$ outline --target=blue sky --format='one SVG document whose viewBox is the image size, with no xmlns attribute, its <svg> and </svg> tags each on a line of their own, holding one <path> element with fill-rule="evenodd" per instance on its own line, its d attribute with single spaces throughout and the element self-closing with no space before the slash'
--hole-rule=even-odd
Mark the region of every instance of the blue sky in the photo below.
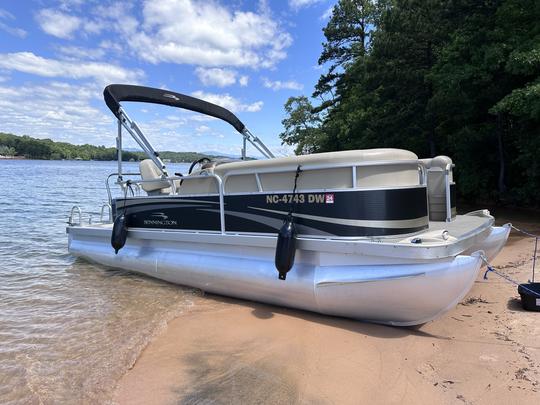
<svg viewBox="0 0 540 405">
<path fill-rule="evenodd" d="M 289 96 L 310 95 L 322 69 L 316 65 L 324 38 L 322 31 L 335 0 L 204 1 L 194 0 L 87 1 L 80 0 L 36 1 L 23 0 L 17 1 L 0 0 L 0 131 L 83 144 L 114 145 L 115 121 L 103 103 L 102 90 L 108 83 L 129 83 L 163 88 L 206 99 L 231 110 L 277 154 L 290 153 L 290 148 L 281 147 L 278 135 L 282 131 L 283 105 Z M 156 148 L 160 150 L 195 151 L 217 150 L 228 153 L 238 153 L 242 138 L 227 124 L 193 113 L 167 107 L 125 103 L 128 114 L 137 120 Z"/>
</svg>

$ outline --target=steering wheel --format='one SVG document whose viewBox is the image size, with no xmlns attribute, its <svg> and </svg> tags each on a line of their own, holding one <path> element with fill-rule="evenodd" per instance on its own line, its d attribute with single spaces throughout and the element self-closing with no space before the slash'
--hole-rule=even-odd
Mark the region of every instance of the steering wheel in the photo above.
<svg viewBox="0 0 540 405">
<path fill-rule="evenodd" d="M 200 164 L 206 161 L 207 162 L 211 162 L 211 159 L 207 157 L 203 157 L 193 162 L 192 163 L 190 167 L 189 166 L 188 174 L 191 174 L 194 168 L 197 164 Z"/>
</svg>

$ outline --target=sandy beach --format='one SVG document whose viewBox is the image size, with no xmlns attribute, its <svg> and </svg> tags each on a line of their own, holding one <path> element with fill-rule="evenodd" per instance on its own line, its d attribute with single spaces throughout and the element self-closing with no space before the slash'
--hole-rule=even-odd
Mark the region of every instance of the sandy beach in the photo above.
<svg viewBox="0 0 540 405">
<path fill-rule="evenodd" d="M 437 320 L 415 328 L 398 328 L 371 324 L 210 295 L 198 296 L 192 309 L 170 322 L 165 331 L 148 345 L 134 365 L 119 382 L 114 398 L 117 404 L 222 403 L 332 403 L 408 404 L 429 403 L 458 404 L 519 404 L 540 402 L 540 313 L 522 311 L 516 287 L 490 272 L 486 281 L 482 270 L 470 293 L 456 308 Z M 507 245 L 495 261 L 496 267 L 516 280 L 525 281 L 531 277 L 533 239 L 512 232 Z"/>
</svg>

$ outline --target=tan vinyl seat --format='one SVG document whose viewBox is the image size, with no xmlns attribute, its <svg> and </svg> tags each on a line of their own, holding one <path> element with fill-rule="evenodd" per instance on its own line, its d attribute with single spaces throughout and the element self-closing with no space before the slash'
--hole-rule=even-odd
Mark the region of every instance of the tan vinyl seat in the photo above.
<svg viewBox="0 0 540 405">
<path fill-rule="evenodd" d="M 146 191 L 148 195 L 170 194 L 171 191 L 170 184 L 168 181 L 161 180 L 162 176 L 161 172 L 155 163 L 150 159 L 145 159 L 139 163 L 139 168 L 141 175 L 142 180 L 156 180 L 152 182 L 141 183 L 141 186 L 145 192 Z"/>
<path fill-rule="evenodd" d="M 294 182 L 294 175 L 298 165 L 314 168 L 321 165 L 325 168 L 310 170 L 302 173 L 298 180 L 298 190 L 334 189 L 344 189 L 352 187 L 361 187 L 370 188 L 412 186 L 419 184 L 418 168 L 414 164 L 419 162 L 417 155 L 409 151 L 398 149 L 380 149 L 355 150 L 286 157 L 264 160 L 243 161 L 219 164 L 214 167 L 214 173 L 225 179 L 225 191 L 229 193 L 255 192 L 259 189 L 254 173 L 259 172 L 259 180 L 264 191 L 284 191 L 292 189 Z M 399 162 L 393 165 L 361 165 L 366 162 L 389 162 Z M 351 166 L 359 165 L 356 170 L 356 178 L 353 183 L 351 172 Z M 331 167 L 335 165 L 345 167 Z M 398 163 L 403 160 L 403 164 Z"/>
<path fill-rule="evenodd" d="M 177 183 L 177 193 L 181 195 L 215 194 L 219 193 L 218 184 L 212 174 L 219 176 L 224 183 L 225 193 L 242 193 L 259 192 L 259 185 L 265 192 L 293 190 L 295 171 L 299 165 L 310 169 L 302 173 L 298 180 L 298 190 L 348 189 L 352 187 L 369 188 L 417 186 L 419 184 L 418 157 L 412 152 L 399 149 L 369 149 L 334 152 L 260 160 L 242 161 L 218 160 L 203 165 L 201 169 L 192 173 L 192 175 L 211 175 L 206 178 L 201 178 L 183 181 L 181 186 Z M 151 159 L 141 162 L 141 173 L 144 179 L 156 179 L 156 182 L 143 184 L 143 188 L 150 194 L 170 194 L 170 185 L 159 178 L 161 174 Z M 356 177 L 353 181 L 351 166 L 356 166 Z M 383 162 L 398 162 L 391 165 L 383 164 Z M 361 165 L 366 162 L 373 162 L 374 165 Z M 258 179 L 254 174 L 258 172 Z"/>
</svg>

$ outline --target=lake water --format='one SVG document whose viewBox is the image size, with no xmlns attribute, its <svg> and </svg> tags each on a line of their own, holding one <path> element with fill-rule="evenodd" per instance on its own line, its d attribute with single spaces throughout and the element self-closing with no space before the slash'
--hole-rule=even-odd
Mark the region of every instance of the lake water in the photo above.
<svg viewBox="0 0 540 405">
<path fill-rule="evenodd" d="M 192 304 L 196 291 L 126 272 L 97 266 L 71 256 L 67 252 L 66 222 L 72 205 L 80 205 L 86 218 L 90 212 L 98 219 L 100 206 L 108 199 L 104 183 L 108 174 L 116 171 L 116 162 L 0 160 L 0 403 L 87 403 L 106 402 L 110 397 L 117 381 L 133 363 L 148 342 L 167 322 Z M 187 165 L 170 165 L 170 172 L 186 172 Z M 124 171 L 138 171 L 137 163 L 126 163 Z"/>
</svg>

